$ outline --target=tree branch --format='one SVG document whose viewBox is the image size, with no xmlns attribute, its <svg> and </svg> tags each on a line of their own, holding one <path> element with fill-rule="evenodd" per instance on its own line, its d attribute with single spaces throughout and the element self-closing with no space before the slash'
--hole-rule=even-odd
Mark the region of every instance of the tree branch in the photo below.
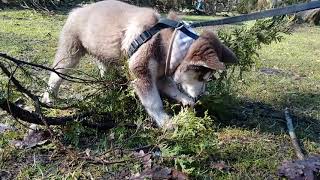
<svg viewBox="0 0 320 180">
<path fill-rule="evenodd" d="M 107 113 L 98 114 L 94 112 L 86 112 L 76 115 L 57 117 L 49 117 L 43 116 L 43 118 L 48 125 L 64 125 L 68 123 L 69 122 L 76 121 L 76 120 L 80 122 L 85 126 L 93 128 L 102 129 L 109 129 L 115 127 L 115 122 L 111 120 L 111 114 Z M 26 110 L 18 106 L 4 98 L 0 100 L 0 108 L 4 110 L 8 113 L 14 117 L 22 120 L 26 122 L 42 125 L 45 125 L 39 114 L 32 112 Z M 99 123 L 96 123 L 92 122 L 93 117 L 94 119 Z M 103 122 L 105 123 L 100 123 Z"/>
<path fill-rule="evenodd" d="M 285 118 L 287 122 L 287 126 L 290 137 L 295 151 L 298 158 L 298 159 L 302 160 L 306 158 L 305 157 L 304 154 L 303 154 L 298 142 L 298 140 L 294 131 L 294 129 L 292 119 L 290 116 L 288 108 L 285 108 Z"/>
<path fill-rule="evenodd" d="M 26 95 L 33 100 L 35 104 L 36 112 L 31 112 L 24 109 L 18 106 L 10 101 L 6 98 L 0 96 L 0 108 L 4 110 L 8 113 L 14 117 L 26 122 L 47 126 L 52 125 L 64 125 L 72 121 L 78 121 L 85 126 L 93 128 L 102 129 L 108 129 L 112 128 L 116 126 L 115 122 L 112 119 L 110 113 L 102 113 L 98 114 L 95 112 L 84 112 L 79 114 L 67 116 L 59 117 L 47 117 L 42 114 L 40 106 L 48 108 L 54 108 L 52 107 L 40 102 L 38 96 L 34 94 L 28 89 L 22 85 L 20 81 L 16 79 L 3 63 L 0 62 L 0 68 L 5 75 L 9 78 L 9 82 L 11 81 L 18 91 Z M 29 65 L 29 66 L 47 70 L 58 74 L 62 78 L 69 81 L 76 82 L 82 82 L 89 83 L 87 82 L 96 83 L 101 81 L 95 81 L 83 79 L 75 77 L 60 73 L 53 69 L 40 65 L 19 60 L 9 56 L 3 53 L 0 53 L 0 57 L 7 59 L 14 63 L 19 67 L 23 65 Z"/>
<path fill-rule="evenodd" d="M 33 67 L 43 69 L 52 72 L 56 73 L 58 76 L 65 80 L 78 83 L 102 83 L 105 81 L 93 80 L 84 79 L 72 76 L 59 72 L 52 68 L 47 67 L 42 65 L 37 64 L 24 61 L 20 60 L 17 59 L 7 55 L 8 54 L 2 53 L 0 51 L 0 57 L 4 58 L 14 63 L 19 66 L 23 65 L 27 65 Z"/>
</svg>

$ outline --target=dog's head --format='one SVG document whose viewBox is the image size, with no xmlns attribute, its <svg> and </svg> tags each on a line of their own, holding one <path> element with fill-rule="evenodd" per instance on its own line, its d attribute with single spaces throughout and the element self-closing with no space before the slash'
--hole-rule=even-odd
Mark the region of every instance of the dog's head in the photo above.
<svg viewBox="0 0 320 180">
<path fill-rule="evenodd" d="M 226 68 L 224 63 L 236 63 L 237 59 L 235 55 L 229 48 L 222 44 L 220 40 L 216 36 L 213 32 L 204 31 L 197 40 L 193 42 L 188 51 L 184 59 L 181 63 L 177 68 L 173 76 L 174 81 L 181 86 L 182 90 L 190 96 L 194 98 L 198 97 L 204 93 L 206 84 L 210 79 L 213 73 L 217 71 L 224 71 Z"/>
</svg>

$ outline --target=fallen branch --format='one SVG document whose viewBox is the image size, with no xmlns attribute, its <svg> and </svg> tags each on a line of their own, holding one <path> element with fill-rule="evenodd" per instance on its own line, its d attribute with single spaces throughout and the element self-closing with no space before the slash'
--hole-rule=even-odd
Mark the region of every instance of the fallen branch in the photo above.
<svg viewBox="0 0 320 180">
<path fill-rule="evenodd" d="M 16 79 L 10 71 L 0 62 L 0 68 L 9 79 L 10 77 L 10 80 L 15 86 L 18 90 L 19 91 L 25 94 L 33 100 L 35 101 L 38 97 L 34 95 L 31 91 L 22 86 L 20 82 Z"/>
<path fill-rule="evenodd" d="M 45 125 L 43 119 L 49 125 L 64 125 L 70 122 L 75 121 L 79 121 L 85 126 L 93 128 L 102 129 L 109 129 L 115 127 L 115 122 L 111 119 L 111 115 L 108 113 L 104 113 L 98 114 L 94 112 L 85 112 L 80 114 L 67 116 L 57 117 L 49 117 L 43 116 L 42 118 L 39 114 L 32 112 L 28 111 L 18 106 L 4 98 L 0 99 L 0 108 L 4 110 L 8 113 L 14 117 L 26 122 L 27 122 L 40 125 Z M 93 117 L 97 123 L 92 122 Z"/>
<path fill-rule="evenodd" d="M 17 118 L 23 121 L 35 124 L 44 125 L 49 129 L 49 125 L 64 125 L 72 121 L 79 121 L 85 126 L 93 128 L 102 129 L 109 129 L 115 127 L 115 122 L 111 120 L 111 114 L 107 113 L 98 114 L 94 112 L 86 112 L 76 115 L 67 116 L 59 117 L 47 117 L 42 114 L 40 106 L 44 107 L 51 108 L 51 107 L 43 103 L 41 103 L 38 96 L 34 94 L 28 89 L 23 86 L 20 81 L 15 78 L 11 72 L 7 69 L 5 65 L 0 62 L 0 68 L 5 75 L 9 78 L 9 82 L 12 82 L 18 91 L 26 95 L 34 101 L 35 105 L 36 112 L 31 112 L 20 107 L 8 100 L 10 99 L 0 97 L 0 108 L 4 110 L 15 118 Z M 49 70 L 51 68 L 43 67 L 40 65 L 30 63 L 21 61 L 1 53 L 0 52 L 0 56 L 10 60 L 15 63 L 16 63 L 17 67 L 20 67 L 22 63 L 25 64 Z M 92 122 L 93 117 L 97 123 Z M 51 69 L 54 73 L 56 71 Z M 77 80 L 82 80 L 81 78 Z M 72 77 L 67 75 L 65 76 Z"/>
<path fill-rule="evenodd" d="M 319 155 L 311 156 L 307 157 L 303 154 L 298 142 L 298 140 L 295 134 L 293 126 L 292 119 L 290 116 L 288 108 L 285 108 L 285 118 L 287 122 L 287 126 L 292 143 L 295 151 L 298 158 L 298 160 L 284 161 L 280 167 L 278 169 L 278 176 L 283 177 L 294 180 L 301 179 L 312 180 L 319 179 L 320 169 L 320 157 Z"/>
<path fill-rule="evenodd" d="M 300 148 L 298 140 L 294 131 L 293 123 L 292 122 L 292 118 L 290 116 L 288 108 L 285 108 L 285 118 L 287 122 L 287 126 L 290 138 L 291 138 L 291 141 L 295 151 L 298 158 L 298 159 L 302 160 L 306 158 L 305 157 L 303 153 L 302 152 L 301 148 Z"/>
<path fill-rule="evenodd" d="M 18 66 L 26 65 L 29 66 L 36 68 L 44 69 L 45 70 L 56 73 L 59 77 L 63 79 L 71 82 L 80 83 L 104 83 L 104 81 L 94 80 L 84 79 L 72 76 L 59 72 L 55 69 L 51 68 L 41 65 L 24 61 L 16 59 L 16 58 L 6 55 L 8 54 L 2 53 L 0 51 L 0 57 L 1 57 L 10 61 L 14 63 Z"/>
<path fill-rule="evenodd" d="M 81 157 L 78 159 L 82 159 L 87 161 L 88 163 L 95 164 L 109 165 L 116 164 L 128 163 L 129 160 L 121 160 L 109 161 L 95 157 Z"/>
<path fill-rule="evenodd" d="M 5 65 L 0 62 L 0 68 L 2 71 L 10 80 L 19 92 L 20 92 L 26 95 L 36 103 L 39 103 L 40 106 L 47 108 L 64 109 L 70 108 L 68 107 L 58 107 L 50 106 L 46 104 L 39 101 L 39 97 L 34 94 L 28 89 L 23 86 L 22 85 L 13 75 L 5 66 Z M 1 57 L 1 52 L 0 55 Z"/>
</svg>

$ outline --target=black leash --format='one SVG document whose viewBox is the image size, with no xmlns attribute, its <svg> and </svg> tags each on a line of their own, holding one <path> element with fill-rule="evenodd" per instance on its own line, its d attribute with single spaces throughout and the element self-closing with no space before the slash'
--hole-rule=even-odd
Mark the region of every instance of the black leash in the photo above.
<svg viewBox="0 0 320 180">
<path fill-rule="evenodd" d="M 314 1 L 310 2 L 287 6 L 285 7 L 268 10 L 263 11 L 259 12 L 232 17 L 215 20 L 207 21 L 192 23 L 190 27 L 197 28 L 195 27 L 211 26 L 227 24 L 230 24 L 240 22 L 253 20 L 260 19 L 268 17 L 278 16 L 283 15 L 290 14 L 302 11 L 318 8 L 320 8 L 320 1 L 318 0 L 319 1 Z"/>
<path fill-rule="evenodd" d="M 284 7 L 248 14 L 227 18 L 220 19 L 216 20 L 206 21 L 193 23 L 189 26 L 193 28 L 207 26 L 213 26 L 218 25 L 229 24 L 246 21 L 260 19 L 264 18 L 289 14 L 312 9 L 320 8 L 320 0 L 306 3 L 297 4 Z M 136 38 L 131 44 L 128 51 L 129 58 L 137 51 L 140 46 L 149 40 L 157 33 L 161 30 L 167 28 L 180 28 L 181 31 L 193 39 L 197 39 L 198 35 L 188 30 L 183 22 L 180 22 L 164 18 L 159 20 L 159 22 L 151 28 L 145 31 Z"/>
</svg>

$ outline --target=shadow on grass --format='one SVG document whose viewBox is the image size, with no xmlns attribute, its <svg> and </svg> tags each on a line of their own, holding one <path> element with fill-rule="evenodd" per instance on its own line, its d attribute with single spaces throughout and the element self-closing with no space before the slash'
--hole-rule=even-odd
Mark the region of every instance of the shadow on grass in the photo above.
<svg viewBox="0 0 320 180">
<path fill-rule="evenodd" d="M 279 104 L 269 104 L 261 102 L 244 99 L 239 99 L 231 96 L 225 97 L 222 104 L 216 104 L 212 107 L 198 107 L 197 110 L 200 116 L 204 114 L 204 110 L 208 109 L 209 114 L 216 117 L 219 127 L 237 127 L 250 130 L 253 129 L 258 129 L 262 132 L 265 132 L 273 134 L 280 134 L 287 131 L 286 128 L 286 121 L 284 115 L 284 111 L 285 107 L 288 107 L 292 118 L 297 136 L 301 139 L 307 139 L 319 143 L 320 141 L 319 137 L 320 127 L 319 109 L 320 101 L 320 94 L 314 93 L 295 93 L 291 94 L 283 95 L 283 102 Z"/>
</svg>

